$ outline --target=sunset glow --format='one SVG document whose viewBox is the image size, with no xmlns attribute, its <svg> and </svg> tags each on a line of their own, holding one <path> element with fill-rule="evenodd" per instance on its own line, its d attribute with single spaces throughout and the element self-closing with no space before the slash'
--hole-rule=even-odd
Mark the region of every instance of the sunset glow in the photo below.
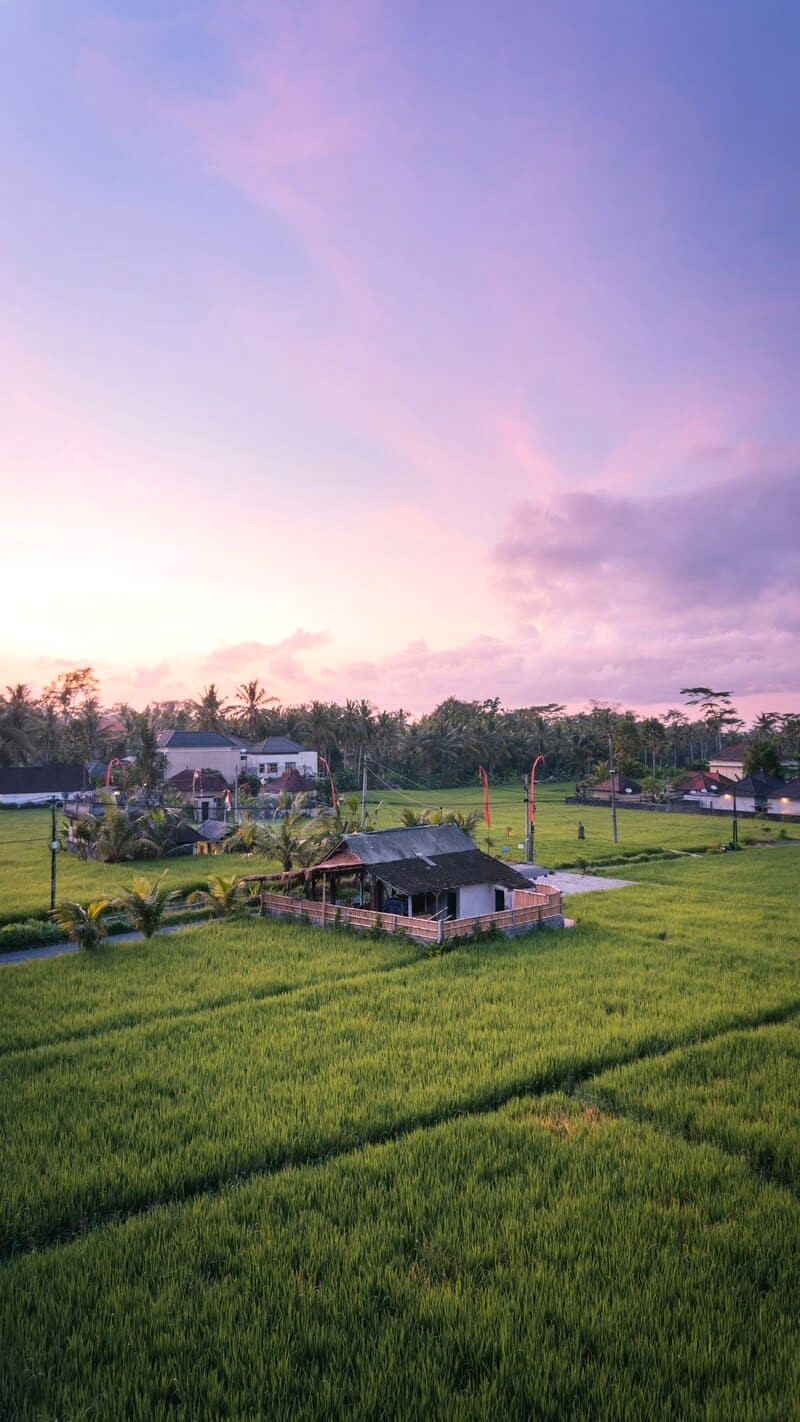
<svg viewBox="0 0 800 1422">
<path fill-rule="evenodd" d="M 0 11 L 5 78 L 0 90 L 0 153 L 5 217 L 0 234 L 1 680 L 39 688 L 67 665 L 94 665 L 107 702 L 193 695 L 210 679 L 226 688 L 255 675 L 284 700 L 352 696 L 420 712 L 446 696 L 499 696 L 506 705 L 603 697 L 641 708 L 674 705 L 681 685 L 729 686 L 742 713 L 789 707 L 798 695 L 800 458 L 796 60 L 800 18 L 790 5 L 616 5 L 569 4 L 191 3 L 178 7 L 93 0 L 34 8 L 14 0 Z"/>
</svg>

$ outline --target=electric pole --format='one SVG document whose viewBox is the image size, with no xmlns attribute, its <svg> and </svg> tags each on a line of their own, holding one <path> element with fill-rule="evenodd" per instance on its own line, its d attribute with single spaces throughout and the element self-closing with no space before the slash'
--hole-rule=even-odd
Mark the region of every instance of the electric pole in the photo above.
<svg viewBox="0 0 800 1422">
<path fill-rule="evenodd" d="M 614 845 L 618 843 L 616 800 L 615 777 L 613 742 L 613 737 L 610 731 L 608 736 L 609 756 L 609 779 L 611 790 L 612 826 L 612 836 Z"/>
</svg>

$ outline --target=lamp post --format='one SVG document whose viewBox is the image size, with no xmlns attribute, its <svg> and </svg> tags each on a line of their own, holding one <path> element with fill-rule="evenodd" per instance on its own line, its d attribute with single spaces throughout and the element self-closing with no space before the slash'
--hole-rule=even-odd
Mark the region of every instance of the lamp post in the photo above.
<svg viewBox="0 0 800 1422">
<path fill-rule="evenodd" d="M 198 778 L 200 774 L 200 770 L 195 770 L 193 774 L 192 787 L 192 791 L 195 819 L 196 823 L 200 823 L 199 808 L 197 797 L 197 786 Z"/>
<path fill-rule="evenodd" d="M 51 801 L 51 838 L 49 847 L 51 856 L 50 908 L 52 912 L 56 907 L 57 887 L 57 854 L 61 847 L 56 831 L 56 807 L 57 801 L 55 797 Z"/>
<path fill-rule="evenodd" d="M 731 843 L 738 848 L 738 829 L 736 789 L 725 793 L 725 799 L 732 799 L 732 830 Z"/>
</svg>

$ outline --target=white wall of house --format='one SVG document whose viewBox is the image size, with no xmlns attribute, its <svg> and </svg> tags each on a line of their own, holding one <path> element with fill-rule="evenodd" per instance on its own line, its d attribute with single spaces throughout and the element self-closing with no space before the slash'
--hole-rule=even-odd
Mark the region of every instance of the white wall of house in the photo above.
<svg viewBox="0 0 800 1422">
<path fill-rule="evenodd" d="M 163 752 L 166 758 L 165 780 L 188 768 L 192 771 L 206 769 L 215 770 L 222 774 L 229 785 L 233 785 L 237 769 L 244 764 L 238 747 L 189 748 L 173 748 L 167 747 Z"/>
<path fill-rule="evenodd" d="M 491 883 L 462 886 L 458 891 L 457 918 L 463 918 L 493 913 L 495 909 L 495 886 Z"/>
<path fill-rule="evenodd" d="M 296 769 L 300 774 L 312 779 L 316 778 L 318 771 L 318 756 L 316 752 L 305 748 L 295 753 L 258 753 L 248 750 L 246 758 L 246 765 L 248 772 L 268 779 L 280 777 L 287 771 Z"/>
<path fill-rule="evenodd" d="M 709 773 L 712 775 L 721 775 L 731 780 L 741 779 L 743 775 L 743 758 L 738 760 L 732 760 L 716 759 L 713 755 L 709 757 Z"/>
</svg>

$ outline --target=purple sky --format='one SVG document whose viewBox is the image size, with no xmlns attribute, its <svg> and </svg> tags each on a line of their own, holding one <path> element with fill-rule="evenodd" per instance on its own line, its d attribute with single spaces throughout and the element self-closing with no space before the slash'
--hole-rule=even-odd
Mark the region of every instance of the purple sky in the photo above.
<svg viewBox="0 0 800 1422">
<path fill-rule="evenodd" d="M 773 3 L 406 3 L 6 3 L 0 5 L 0 139 L 1 585 L 0 680 L 41 684 L 66 665 L 94 663 L 108 695 L 144 701 L 259 677 L 285 699 L 353 695 L 421 711 L 446 694 L 580 705 L 593 696 L 645 707 L 676 704 L 680 686 L 702 682 L 732 689 L 741 709 L 788 708 L 799 699 L 800 211 L 797 6 Z"/>
</svg>

